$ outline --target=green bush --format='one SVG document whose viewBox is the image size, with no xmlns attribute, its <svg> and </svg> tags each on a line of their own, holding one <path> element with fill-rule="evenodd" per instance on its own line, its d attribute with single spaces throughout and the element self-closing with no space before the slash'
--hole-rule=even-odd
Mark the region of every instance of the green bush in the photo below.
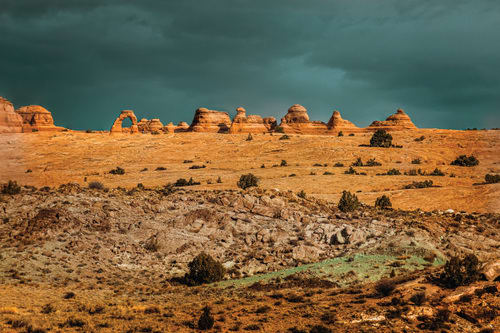
<svg viewBox="0 0 500 333">
<path fill-rule="evenodd" d="M 425 188 L 432 187 L 433 185 L 433 181 L 431 180 L 424 180 L 426 181 L 421 181 L 413 182 L 410 184 L 404 186 L 404 189 L 408 189 Z"/>
<path fill-rule="evenodd" d="M 445 176 L 445 173 L 440 170 L 441 169 L 436 168 L 428 175 L 433 176 Z"/>
<path fill-rule="evenodd" d="M 93 181 L 89 183 L 88 186 L 89 189 L 94 189 L 101 190 L 105 187 L 104 186 L 101 182 L 95 181 Z"/>
<path fill-rule="evenodd" d="M 351 167 L 343 173 L 347 174 L 357 174 L 356 170 L 351 166 Z"/>
<path fill-rule="evenodd" d="M 387 175 L 401 175 L 401 172 L 397 169 L 393 168 L 393 169 L 388 170 L 386 174 Z"/>
<path fill-rule="evenodd" d="M 369 159 L 366 163 L 365 166 L 371 167 L 375 166 L 379 166 L 383 165 L 379 162 L 378 162 L 373 158 Z"/>
<path fill-rule="evenodd" d="M 387 148 L 391 147 L 392 143 L 392 136 L 382 129 L 378 129 L 372 136 L 370 140 L 370 146 L 373 147 L 382 147 Z"/>
<path fill-rule="evenodd" d="M 282 136 L 278 139 L 281 140 L 290 140 L 290 137 L 289 136 L 285 134 L 285 135 Z"/>
<path fill-rule="evenodd" d="M 362 162 L 361 158 L 358 157 L 356 161 L 351 164 L 351 166 L 361 167 L 363 166 L 363 162 Z"/>
<path fill-rule="evenodd" d="M 304 190 L 302 190 L 296 195 L 299 197 L 303 199 L 306 199 L 306 194 Z"/>
<path fill-rule="evenodd" d="M 470 254 L 462 258 L 455 256 L 453 257 L 445 264 L 444 269 L 440 276 L 440 282 L 444 284 L 447 288 L 455 288 L 459 286 L 467 285 L 479 279 L 479 274 L 480 266 L 478 258 L 474 254 Z"/>
<path fill-rule="evenodd" d="M 276 126 L 274 130 L 274 132 L 279 133 L 284 133 L 284 131 L 283 127 L 279 126 Z"/>
<path fill-rule="evenodd" d="M 286 160 L 282 160 L 280 164 L 281 167 L 284 167 L 288 165 Z"/>
<path fill-rule="evenodd" d="M 378 293 L 383 296 L 388 296 L 393 292 L 396 287 L 396 285 L 394 281 L 389 279 L 384 279 L 380 281 L 376 284 L 375 288 Z"/>
<path fill-rule="evenodd" d="M 9 180 L 8 183 L 4 184 L 3 184 L 1 193 L 4 194 L 8 194 L 13 195 L 18 194 L 21 192 L 21 188 L 17 183 L 16 181 Z"/>
<path fill-rule="evenodd" d="M 451 165 L 459 166 L 463 166 L 470 167 L 475 166 L 479 164 L 479 162 L 473 155 L 469 156 L 463 155 L 459 155 L 455 160 L 451 162 Z"/>
<path fill-rule="evenodd" d="M 243 175 L 242 175 L 237 183 L 237 186 L 243 189 L 246 189 L 250 187 L 254 187 L 258 186 L 259 178 L 254 175 L 250 173 L 249 174 Z"/>
<path fill-rule="evenodd" d="M 416 158 L 412 160 L 411 163 L 414 164 L 421 164 L 421 162 L 420 158 Z"/>
<path fill-rule="evenodd" d="M 214 317 L 212 316 L 210 307 L 206 306 L 201 310 L 203 311 L 198 321 L 198 328 L 201 330 L 209 330 L 213 327 L 215 320 L 214 322 Z"/>
<path fill-rule="evenodd" d="M 337 167 L 344 167 L 344 164 L 339 162 L 336 163 L 332 166 Z"/>
<path fill-rule="evenodd" d="M 485 177 L 485 182 L 488 183 L 499 183 L 500 181 L 500 175 L 496 174 L 495 175 L 491 174 L 486 174 Z"/>
<path fill-rule="evenodd" d="M 198 185 L 202 184 L 199 182 L 195 182 L 192 177 L 189 180 L 189 181 L 183 178 L 178 179 L 175 184 L 173 185 L 177 187 L 190 186 Z"/>
<path fill-rule="evenodd" d="M 117 165 L 116 169 L 113 169 L 109 171 L 110 174 L 117 175 L 121 175 L 125 174 L 125 170 L 122 168 L 118 166 Z"/>
<path fill-rule="evenodd" d="M 425 138 L 425 136 L 421 136 L 419 137 L 414 139 L 415 142 L 422 142 Z"/>
<path fill-rule="evenodd" d="M 188 264 L 189 270 L 185 277 L 185 281 L 187 284 L 192 286 L 197 285 L 216 282 L 222 280 L 225 274 L 225 270 L 221 263 L 212 258 L 211 256 L 203 252 L 197 256 Z"/>
<path fill-rule="evenodd" d="M 377 198 L 375 203 L 375 207 L 378 208 L 386 209 L 387 208 L 391 208 L 392 206 L 392 204 L 389 197 L 385 195 L 382 196 Z"/>
<path fill-rule="evenodd" d="M 351 212 L 357 209 L 360 205 L 360 203 L 356 195 L 344 190 L 342 196 L 339 201 L 338 206 L 339 209 L 343 212 Z"/>
</svg>

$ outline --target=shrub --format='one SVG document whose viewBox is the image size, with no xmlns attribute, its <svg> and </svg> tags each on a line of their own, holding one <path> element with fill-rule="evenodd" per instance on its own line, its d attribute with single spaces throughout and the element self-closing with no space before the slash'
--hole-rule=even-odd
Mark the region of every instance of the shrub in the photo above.
<svg viewBox="0 0 500 333">
<path fill-rule="evenodd" d="M 193 163 L 193 161 L 191 160 L 184 160 L 183 162 L 184 164 Z"/>
<path fill-rule="evenodd" d="M 304 190 L 302 190 L 296 195 L 299 197 L 303 199 L 306 199 L 306 194 Z"/>
<path fill-rule="evenodd" d="M 363 165 L 361 158 L 358 157 L 356 161 L 350 165 L 353 166 L 362 167 Z"/>
<path fill-rule="evenodd" d="M 485 182 L 488 183 L 499 183 L 500 181 L 500 175 L 496 174 L 497 175 L 490 174 L 486 174 L 485 177 Z"/>
<path fill-rule="evenodd" d="M 424 180 L 426 181 L 421 181 L 413 182 L 410 184 L 404 186 L 404 189 L 408 189 L 425 188 L 432 187 L 433 185 L 433 181 L 431 180 Z"/>
<path fill-rule="evenodd" d="M 88 186 L 89 189 L 94 189 L 101 190 L 105 187 L 104 186 L 101 182 L 97 181 L 93 181 L 89 183 Z"/>
<path fill-rule="evenodd" d="M 369 159 L 366 163 L 365 166 L 371 167 L 376 166 L 381 166 L 382 164 L 378 162 L 373 158 Z"/>
<path fill-rule="evenodd" d="M 392 204 L 389 197 L 385 195 L 382 196 L 377 198 L 375 203 L 375 207 L 384 209 L 392 207 Z"/>
<path fill-rule="evenodd" d="M 258 186 L 259 178 L 254 175 L 250 173 L 249 174 L 243 175 L 242 175 L 237 183 L 237 186 L 243 189 L 246 189 L 250 187 L 254 187 Z"/>
<path fill-rule="evenodd" d="M 420 158 L 416 158 L 412 160 L 411 163 L 412 164 L 421 164 L 421 162 Z"/>
<path fill-rule="evenodd" d="M 386 174 L 389 175 L 401 175 L 401 172 L 397 169 L 393 168 L 393 169 L 388 170 Z"/>
<path fill-rule="evenodd" d="M 281 140 L 288 140 L 291 138 L 289 136 L 285 134 L 285 135 L 282 136 L 278 139 Z"/>
<path fill-rule="evenodd" d="M 189 269 L 189 273 L 186 273 L 185 280 L 188 285 L 199 285 L 207 283 L 211 283 L 216 282 L 222 280 L 225 274 L 225 270 L 221 263 L 212 258 L 211 256 L 203 252 L 202 252 L 191 261 L 188 265 Z"/>
<path fill-rule="evenodd" d="M 206 306 L 207 307 L 204 307 L 202 311 L 203 311 L 198 321 L 198 328 L 201 330 L 208 330 L 212 328 L 214 324 L 214 318 L 211 314 L 211 310 L 210 307 Z"/>
<path fill-rule="evenodd" d="M 396 286 L 393 280 L 387 279 L 382 279 L 384 280 L 380 280 L 376 285 L 375 288 L 378 293 L 383 296 L 389 296 L 394 290 Z"/>
<path fill-rule="evenodd" d="M 470 167 L 475 166 L 479 164 L 479 162 L 473 155 L 469 156 L 463 155 L 459 155 L 455 160 L 451 162 L 451 165 L 459 166 L 463 166 Z"/>
<path fill-rule="evenodd" d="M 221 182 L 222 184 L 222 180 L 220 176 L 218 177 L 216 182 L 220 184 Z"/>
<path fill-rule="evenodd" d="M 188 168 L 190 169 L 201 169 L 206 168 L 206 165 L 200 165 L 202 166 L 198 165 L 193 165 Z"/>
<path fill-rule="evenodd" d="M 21 191 L 21 187 L 16 183 L 18 182 L 10 180 L 5 184 L 3 184 L 1 193 L 4 194 L 8 194 L 12 195 L 19 194 Z"/>
<path fill-rule="evenodd" d="M 422 142 L 425 138 L 425 136 L 421 136 L 419 137 L 414 139 L 415 142 Z"/>
<path fill-rule="evenodd" d="M 332 333 L 332 331 L 331 329 L 321 325 L 315 325 L 310 329 L 310 333 Z"/>
<path fill-rule="evenodd" d="M 347 174 L 356 174 L 356 170 L 351 166 L 351 167 L 343 173 Z"/>
<path fill-rule="evenodd" d="M 288 165 L 286 160 L 282 160 L 280 164 L 281 167 L 284 167 Z"/>
<path fill-rule="evenodd" d="M 253 137 L 251 133 L 249 133 L 246 139 L 246 141 L 252 141 L 253 139 Z"/>
<path fill-rule="evenodd" d="M 118 166 L 118 167 L 115 168 L 117 169 L 113 169 L 109 171 L 110 174 L 117 175 L 121 175 L 125 174 L 125 170 L 122 168 Z"/>
<path fill-rule="evenodd" d="M 338 136 L 340 137 L 344 136 L 343 132 L 341 131 L 339 131 Z"/>
<path fill-rule="evenodd" d="M 274 132 L 279 133 L 284 133 L 284 131 L 283 127 L 279 126 L 276 126 L 274 130 Z"/>
<path fill-rule="evenodd" d="M 334 174 L 328 171 L 326 171 L 322 174 L 325 175 L 332 175 Z"/>
<path fill-rule="evenodd" d="M 349 136 L 355 136 L 355 134 L 354 133 L 350 133 Z"/>
<path fill-rule="evenodd" d="M 387 148 L 391 147 L 392 143 L 392 136 L 385 131 L 385 130 L 380 129 L 375 132 L 370 140 L 370 146 L 373 147 L 382 147 Z"/>
<path fill-rule="evenodd" d="M 338 208 L 343 212 L 350 212 L 356 210 L 360 205 L 360 203 L 356 195 L 344 190 L 338 204 Z"/>
<path fill-rule="evenodd" d="M 154 170 L 157 171 L 162 171 L 167 170 L 165 167 L 161 166 L 159 167 L 158 167 Z"/>
<path fill-rule="evenodd" d="M 191 177 L 188 182 L 186 179 L 182 178 L 178 179 L 175 184 L 173 185 L 177 187 L 190 186 L 198 185 L 202 184 L 199 182 L 195 182 L 192 177 Z"/>
<path fill-rule="evenodd" d="M 410 169 L 407 174 L 408 175 L 412 176 L 416 176 L 417 174 L 417 170 L 415 169 Z"/>
<path fill-rule="evenodd" d="M 410 301 L 414 303 L 415 305 L 419 306 L 423 304 L 425 302 L 426 296 L 425 292 L 418 292 L 410 297 Z"/>
<path fill-rule="evenodd" d="M 262 163 L 261 168 L 265 168 L 265 164 L 263 164 Z"/>
<path fill-rule="evenodd" d="M 467 285 L 479 279 L 479 271 L 480 267 L 478 259 L 474 254 L 470 254 L 462 258 L 455 256 L 453 257 L 445 264 L 444 269 L 440 276 L 440 282 L 444 284 L 447 288 L 455 288 L 459 286 Z"/>
<path fill-rule="evenodd" d="M 336 163 L 332 166 L 337 167 L 344 167 L 344 164 L 343 164 L 339 162 Z"/>
<path fill-rule="evenodd" d="M 440 170 L 441 169 L 436 168 L 428 175 L 433 176 L 445 176 L 445 173 Z"/>
</svg>

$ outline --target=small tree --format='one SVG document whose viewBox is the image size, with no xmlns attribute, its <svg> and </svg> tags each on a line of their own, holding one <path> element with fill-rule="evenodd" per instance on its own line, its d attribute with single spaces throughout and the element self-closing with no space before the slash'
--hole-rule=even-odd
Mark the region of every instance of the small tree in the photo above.
<svg viewBox="0 0 500 333">
<path fill-rule="evenodd" d="M 375 207 L 378 208 L 385 209 L 393 207 L 389 197 L 385 195 L 382 196 L 377 198 L 375 203 Z"/>
<path fill-rule="evenodd" d="M 460 155 L 452 162 L 451 161 L 451 165 L 459 166 L 463 166 L 470 167 L 478 165 L 479 163 L 475 156 L 471 155 L 472 156 Z"/>
<path fill-rule="evenodd" d="M 243 175 L 242 175 L 237 183 L 237 186 L 245 190 L 246 189 L 250 187 L 254 187 L 258 186 L 259 178 L 254 175 L 250 173 L 249 174 Z"/>
<path fill-rule="evenodd" d="M 188 265 L 189 269 L 189 273 L 186 273 L 185 280 L 188 285 L 199 285 L 207 283 L 211 283 L 216 282 L 222 280 L 225 274 L 225 270 L 221 263 L 212 258 L 211 256 L 203 252 L 202 252 L 191 261 Z"/>
<path fill-rule="evenodd" d="M 373 147 L 381 147 L 388 148 L 392 146 L 392 136 L 382 129 L 380 129 L 375 132 L 370 140 L 370 146 Z"/>
<path fill-rule="evenodd" d="M 456 256 L 452 257 L 445 265 L 444 270 L 440 277 L 441 282 L 445 284 L 448 288 L 455 288 L 463 285 L 467 285 L 475 281 L 479 278 L 479 271 L 480 267 L 478 259 L 474 254 L 470 254 L 462 258 Z"/>
<path fill-rule="evenodd" d="M 282 160 L 280 164 L 281 167 L 284 167 L 288 165 L 286 160 Z"/>
<path fill-rule="evenodd" d="M 344 190 L 342 196 L 339 201 L 338 206 L 339 209 L 343 212 L 350 212 L 356 210 L 360 205 L 360 203 L 356 195 Z"/>
</svg>

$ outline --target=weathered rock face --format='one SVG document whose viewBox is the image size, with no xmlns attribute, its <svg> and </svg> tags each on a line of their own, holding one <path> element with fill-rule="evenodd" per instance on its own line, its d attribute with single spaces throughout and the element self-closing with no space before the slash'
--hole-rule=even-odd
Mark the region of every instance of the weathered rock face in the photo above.
<svg viewBox="0 0 500 333">
<path fill-rule="evenodd" d="M 176 126 L 171 122 L 170 123 L 166 125 L 163 129 L 164 132 L 172 134 L 173 133 L 175 133 Z"/>
<path fill-rule="evenodd" d="M 42 131 L 59 131 L 64 128 L 55 126 L 53 118 L 51 112 L 50 112 L 41 106 L 37 105 L 32 105 L 28 106 L 25 106 L 18 109 L 16 111 L 23 119 L 23 132 Z"/>
<path fill-rule="evenodd" d="M 196 110 L 194 118 L 190 127 L 190 130 L 196 132 L 227 133 L 231 125 L 231 121 L 228 113 L 219 111 L 211 110 L 204 108 L 200 108 Z"/>
<path fill-rule="evenodd" d="M 410 118 L 402 109 L 398 109 L 396 113 L 390 116 L 384 121 L 375 121 L 366 129 L 378 129 L 382 128 L 388 130 L 396 130 L 415 129 L 417 128 L 413 123 Z"/>
<path fill-rule="evenodd" d="M 359 131 L 363 130 L 359 128 L 351 122 L 342 118 L 339 111 L 335 109 L 332 115 L 332 116 L 327 124 L 328 128 L 329 131 L 337 133 L 340 131 L 354 132 L 355 131 Z"/>
<path fill-rule="evenodd" d="M 307 112 L 306 108 L 299 104 L 295 104 L 289 108 L 287 115 L 281 119 L 281 123 L 280 125 L 285 133 L 306 134 L 327 134 L 328 127 L 325 123 L 318 121 L 310 121 Z"/>
<path fill-rule="evenodd" d="M 7 100 L 0 96 L 0 133 L 18 133 L 22 132 L 23 124 L 23 118 L 17 113 L 14 110 L 13 104 Z"/>
<path fill-rule="evenodd" d="M 132 134 L 137 133 L 139 132 L 137 120 L 137 118 L 132 110 L 123 110 L 119 116 L 115 121 L 110 131 L 110 134 L 124 133 L 128 132 Z M 132 121 L 132 125 L 130 129 L 122 128 L 122 122 L 127 118 L 128 118 Z"/>
<path fill-rule="evenodd" d="M 246 116 L 246 111 L 243 107 L 236 108 L 237 114 L 233 120 L 229 133 L 233 134 L 242 133 L 265 133 L 269 131 L 268 127 L 264 123 L 264 121 L 261 116 L 257 115 L 252 115 Z"/>
<path fill-rule="evenodd" d="M 137 124 L 139 132 L 144 133 L 148 132 L 149 130 L 148 126 L 149 120 L 145 118 L 142 118 L 138 124 Z"/>
<path fill-rule="evenodd" d="M 164 126 L 161 121 L 157 118 L 153 119 L 152 118 L 149 122 L 149 130 L 152 132 L 160 132 L 162 131 Z"/>
<path fill-rule="evenodd" d="M 270 131 L 274 130 L 277 125 L 277 120 L 273 117 L 267 117 L 263 119 L 264 124 L 269 131 Z"/>
</svg>

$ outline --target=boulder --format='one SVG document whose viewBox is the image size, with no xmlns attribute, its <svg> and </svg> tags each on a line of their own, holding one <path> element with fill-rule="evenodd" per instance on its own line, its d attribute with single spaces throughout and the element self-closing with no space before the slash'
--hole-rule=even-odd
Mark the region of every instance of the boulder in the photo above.
<svg viewBox="0 0 500 333">
<path fill-rule="evenodd" d="M 351 122 L 342 118 L 339 111 L 338 110 L 334 110 L 334 111 L 328 123 L 327 122 L 328 131 L 332 132 L 337 133 L 341 131 L 351 132 L 355 132 L 362 131 L 362 130 Z"/>
<path fill-rule="evenodd" d="M 261 116 L 255 115 L 251 115 L 247 116 L 246 111 L 242 106 L 236 109 L 237 113 L 233 120 L 230 128 L 229 133 L 233 134 L 242 133 L 263 133 L 270 132 L 268 128 L 264 123 L 264 121 Z"/>
<path fill-rule="evenodd" d="M 500 259 L 488 263 L 482 268 L 481 272 L 485 277 L 488 281 L 493 281 L 499 278 L 500 276 Z"/>
<path fill-rule="evenodd" d="M 110 131 L 110 134 L 124 133 L 128 132 L 132 134 L 137 133 L 139 132 L 137 120 L 137 118 L 132 110 L 123 110 L 113 124 L 113 125 Z M 125 118 L 129 118 L 132 122 L 132 126 L 128 129 L 122 128 L 122 123 Z"/>
<path fill-rule="evenodd" d="M 227 133 L 231 125 L 231 121 L 229 116 L 227 112 L 216 111 L 214 110 L 209 110 L 206 108 L 200 108 L 196 110 L 194 118 L 190 127 L 190 131 L 197 132 L 225 133 Z"/>
<path fill-rule="evenodd" d="M 28 106 L 23 106 L 15 111 L 22 117 L 23 121 L 23 132 L 42 131 L 60 131 L 65 128 L 55 126 L 53 118 L 51 113 L 43 107 L 38 105 L 32 105 Z"/>
<path fill-rule="evenodd" d="M 285 133 L 306 134 L 327 134 L 328 127 L 325 123 L 318 121 L 310 121 L 307 112 L 306 108 L 299 104 L 295 104 L 290 107 L 286 116 L 281 119 L 280 127 L 282 127 Z"/>
<path fill-rule="evenodd" d="M 17 113 L 14 110 L 13 104 L 6 99 L 0 96 L 0 133 L 18 133 L 22 132 L 23 128 L 23 118 Z"/>
<path fill-rule="evenodd" d="M 390 116 L 384 121 L 375 121 L 366 129 L 373 130 L 383 129 L 388 130 L 397 130 L 418 129 L 413 123 L 410 118 L 402 109 L 398 109 L 396 113 Z"/>
</svg>

